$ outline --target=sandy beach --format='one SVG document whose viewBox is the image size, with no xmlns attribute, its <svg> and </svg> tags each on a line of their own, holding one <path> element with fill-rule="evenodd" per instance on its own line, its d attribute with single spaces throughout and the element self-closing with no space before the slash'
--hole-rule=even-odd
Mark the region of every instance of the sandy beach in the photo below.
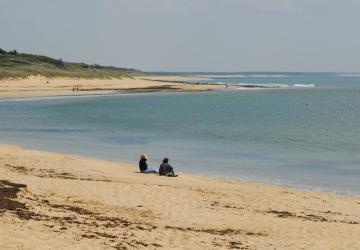
<svg viewBox="0 0 360 250">
<path fill-rule="evenodd" d="M 97 95 L 135 92 L 174 91 L 182 92 L 195 91 L 204 91 L 222 89 L 226 86 L 207 84 L 200 85 L 179 83 L 183 81 L 199 80 L 197 78 L 179 77 L 175 77 L 171 76 L 167 77 L 142 77 L 134 78 L 112 79 L 83 79 L 61 78 L 48 78 L 37 76 L 33 76 L 25 79 L 6 79 L 0 80 L 0 99 L 6 99 L 51 96 Z"/>
<path fill-rule="evenodd" d="M 138 173 L 137 166 L 80 157 L 24 149 L 16 146 L 0 145 L 0 249 L 360 249 L 360 198 L 273 186 L 256 183 L 198 176 L 181 173 L 176 179 Z"/>
<path fill-rule="evenodd" d="M 360 32 L 356 32 L 360 17 L 360 1 L 231 0 L 225 1 L 183 0 L 133 1 L 22 1 L 0 0 L 0 250 L 328 250 L 360 250 Z"/>
</svg>

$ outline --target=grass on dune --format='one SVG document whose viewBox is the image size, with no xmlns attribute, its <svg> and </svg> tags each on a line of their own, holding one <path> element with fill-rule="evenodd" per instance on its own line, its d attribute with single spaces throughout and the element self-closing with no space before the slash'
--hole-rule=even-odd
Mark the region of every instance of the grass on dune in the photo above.
<svg viewBox="0 0 360 250">
<path fill-rule="evenodd" d="M 112 67 L 110 66 L 91 65 L 83 63 L 78 63 L 64 62 L 60 59 L 56 59 L 45 56 L 22 53 L 18 53 L 15 51 L 6 52 L 0 48 L 0 78 L 23 78 L 36 75 L 48 77 L 90 78 L 115 78 L 130 77 L 138 75 L 142 75 L 145 74 L 141 71 L 133 69 Z"/>
</svg>

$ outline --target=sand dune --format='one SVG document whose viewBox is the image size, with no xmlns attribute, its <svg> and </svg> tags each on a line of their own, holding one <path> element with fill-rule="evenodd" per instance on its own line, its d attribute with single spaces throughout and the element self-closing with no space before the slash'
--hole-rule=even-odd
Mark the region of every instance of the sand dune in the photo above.
<svg viewBox="0 0 360 250">
<path fill-rule="evenodd" d="M 136 166 L 44 152 L 27 150 L 14 146 L 0 145 L 0 249 L 360 249 L 360 198 L 276 187 L 261 184 L 181 174 L 178 178 L 169 178 L 152 175 L 139 174 Z"/>
</svg>

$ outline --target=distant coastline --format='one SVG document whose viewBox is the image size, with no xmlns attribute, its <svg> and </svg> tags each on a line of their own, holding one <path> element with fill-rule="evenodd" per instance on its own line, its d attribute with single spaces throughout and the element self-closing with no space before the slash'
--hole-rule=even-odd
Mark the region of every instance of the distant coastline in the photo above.
<svg viewBox="0 0 360 250">
<path fill-rule="evenodd" d="M 140 70 L 128 68 L 120 68 L 112 66 L 104 66 L 97 64 L 92 65 L 84 63 L 65 62 L 61 59 L 55 59 L 50 57 L 17 52 L 16 50 L 10 51 L 0 50 L 0 99 L 7 99 L 60 96 L 108 95 L 123 93 L 143 93 L 168 91 L 175 92 L 204 91 L 227 89 L 254 89 L 279 88 L 279 86 L 269 86 L 258 84 L 221 84 L 210 82 L 210 78 L 193 76 L 180 73 L 158 73 L 154 72 L 148 73 Z"/>
<path fill-rule="evenodd" d="M 65 96 L 105 95 L 128 93 L 134 93 L 169 92 L 182 92 L 203 91 L 207 91 L 224 89 L 225 85 L 207 84 L 200 84 L 202 85 L 179 83 L 171 82 L 173 78 L 166 80 L 160 81 L 156 79 L 151 80 L 149 79 L 145 80 L 140 77 L 124 78 L 119 79 L 117 78 L 106 79 L 96 78 L 92 79 L 80 78 L 62 78 L 58 77 L 50 78 L 39 76 L 31 76 L 26 78 L 4 79 L 0 80 L 0 99 L 12 99 L 38 97 Z M 188 81 L 188 78 L 178 78 L 182 81 Z"/>
<path fill-rule="evenodd" d="M 102 79 L 110 79 L 115 78 L 120 79 L 126 77 L 130 77 L 142 75 L 146 73 L 139 70 L 128 68 L 122 68 L 111 66 L 105 66 L 97 64 L 93 64 L 69 62 L 65 62 L 61 58 L 57 59 L 41 55 L 36 55 L 25 53 L 21 53 L 16 50 L 10 51 L 6 51 L 0 48 L 0 79 L 14 79 L 25 78 L 35 76 L 39 76 L 49 78 L 63 77 L 70 78 L 93 79 L 97 78 Z"/>
<path fill-rule="evenodd" d="M 212 84 L 203 84 L 198 86 L 195 84 L 189 84 L 190 79 L 185 77 L 179 78 L 174 82 L 170 76 L 164 79 L 142 79 L 139 77 L 151 75 L 142 71 L 129 68 L 121 68 L 110 66 L 104 66 L 97 64 L 92 65 L 84 63 L 65 62 L 61 59 L 56 59 L 46 56 L 21 53 L 15 50 L 11 51 L 0 50 L 0 99 L 26 98 L 37 97 L 60 96 L 105 95 L 123 93 L 137 93 L 167 91 L 203 91 L 219 89 L 223 87 Z"/>
</svg>

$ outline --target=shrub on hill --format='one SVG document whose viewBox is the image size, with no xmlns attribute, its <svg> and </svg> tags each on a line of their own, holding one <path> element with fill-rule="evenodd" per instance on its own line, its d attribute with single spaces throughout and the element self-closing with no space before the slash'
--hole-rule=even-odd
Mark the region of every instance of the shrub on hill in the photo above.
<svg viewBox="0 0 360 250">
<path fill-rule="evenodd" d="M 48 77 L 59 77 L 82 78 L 114 78 L 131 77 L 137 75 L 143 75 L 144 73 L 138 70 L 108 66 L 102 66 L 98 64 L 91 65 L 83 63 L 77 63 L 65 62 L 61 59 L 56 59 L 45 56 L 28 54 L 24 53 L 19 53 L 15 50 L 8 52 L 6 50 L 0 49 L 0 78 L 19 77 L 23 78 L 33 75 L 38 75 Z"/>
</svg>

